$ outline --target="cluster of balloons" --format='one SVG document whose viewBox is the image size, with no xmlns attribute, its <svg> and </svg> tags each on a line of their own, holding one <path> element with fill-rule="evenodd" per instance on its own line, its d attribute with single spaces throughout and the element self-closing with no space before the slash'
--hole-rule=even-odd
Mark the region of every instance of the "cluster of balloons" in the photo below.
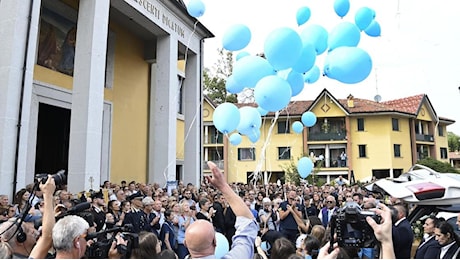
<svg viewBox="0 0 460 260">
<path fill-rule="evenodd" d="M 223 103 L 216 107 L 213 118 L 214 125 L 218 130 L 226 135 L 232 145 L 240 145 L 243 135 L 248 137 L 250 141 L 254 143 L 258 141 L 260 137 L 261 117 L 270 112 L 276 112 L 285 108 L 293 97 L 301 93 L 306 83 L 312 84 L 319 80 L 321 74 L 345 84 L 354 84 L 365 80 L 369 75 L 372 69 L 372 60 L 369 54 L 358 46 L 363 31 L 368 36 L 375 37 L 380 36 L 380 25 L 375 19 L 375 11 L 368 7 L 360 7 L 355 14 L 353 22 L 342 21 L 329 32 L 322 26 L 318 24 L 308 24 L 311 14 L 311 9 L 305 6 L 298 9 L 296 15 L 297 25 L 301 28 L 300 32 L 288 27 L 275 28 L 266 38 L 264 44 L 264 57 L 253 55 L 243 50 L 251 41 L 251 31 L 245 24 L 236 24 L 227 29 L 222 40 L 223 49 L 234 52 L 238 52 L 232 73 L 226 81 L 226 89 L 229 93 L 238 94 L 246 88 L 253 88 L 255 101 L 259 107 L 245 106 L 240 108 L 230 103 Z M 302 122 L 297 121 L 292 124 L 293 131 L 300 134 L 304 127 L 312 127 L 316 122 L 316 117 L 312 112 L 307 112 L 302 115 Z M 188 0 L 187 9 L 190 15 L 197 18 L 204 14 L 205 8 L 202 0 Z M 350 0 L 335 0 L 333 8 L 336 14 L 343 19 L 350 11 Z M 304 178 L 311 172 L 313 165 L 310 159 L 305 157 L 300 160 L 298 166 L 299 174 Z M 320 66 L 316 65 L 317 57 L 323 53 L 327 55 L 321 71 Z"/>
</svg>

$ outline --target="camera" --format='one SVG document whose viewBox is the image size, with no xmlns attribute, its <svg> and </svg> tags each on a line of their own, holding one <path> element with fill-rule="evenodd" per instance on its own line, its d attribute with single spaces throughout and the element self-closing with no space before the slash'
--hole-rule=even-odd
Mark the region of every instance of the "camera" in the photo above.
<svg viewBox="0 0 460 260">
<path fill-rule="evenodd" d="M 61 170 L 51 176 L 54 180 L 55 181 L 55 185 L 57 186 L 61 185 L 66 184 L 67 180 L 67 178 L 65 174 L 65 170 Z M 35 178 L 37 182 L 41 182 L 42 184 L 46 183 L 46 182 L 48 178 L 48 174 L 44 173 L 40 174 L 36 174 Z"/>
<path fill-rule="evenodd" d="M 365 248 L 374 247 L 376 240 L 373 230 L 367 222 L 365 217 L 370 216 L 378 223 L 380 223 L 381 217 L 375 214 L 375 212 L 362 210 L 360 206 L 355 202 L 347 202 L 345 206 L 335 211 L 335 212 L 331 218 L 331 236 L 335 233 L 337 234 L 337 242 L 340 247 L 354 247 Z"/>
<path fill-rule="evenodd" d="M 87 248 L 85 256 L 90 259 L 108 259 L 108 253 L 111 247 L 113 242 L 116 241 L 116 234 L 120 233 L 119 234 L 121 238 L 127 241 L 127 245 L 117 245 L 117 250 L 119 254 L 123 256 L 123 258 L 130 258 L 132 250 L 139 247 L 139 241 L 138 234 L 129 232 L 132 230 L 132 225 L 127 225 L 124 227 L 117 227 L 109 229 L 95 233 L 88 234 L 86 239 L 90 239 L 97 238 L 97 242 L 93 243 L 90 247 Z M 107 234 L 111 234 L 111 238 L 106 239 Z"/>
</svg>

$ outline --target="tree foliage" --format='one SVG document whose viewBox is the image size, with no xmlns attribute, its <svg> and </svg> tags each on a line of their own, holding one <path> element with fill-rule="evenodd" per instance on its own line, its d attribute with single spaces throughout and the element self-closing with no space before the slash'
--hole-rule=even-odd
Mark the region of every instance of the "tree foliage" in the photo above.
<svg viewBox="0 0 460 260">
<path fill-rule="evenodd" d="M 295 183 L 296 185 L 300 185 L 301 184 L 301 180 L 297 167 L 297 163 L 300 158 L 298 158 L 294 161 L 291 157 L 291 159 L 288 163 L 284 165 L 280 165 L 280 167 L 284 170 L 285 176 L 285 180 L 286 182 Z M 322 162 L 321 162 L 313 169 L 312 173 L 304 180 L 306 181 L 310 184 L 322 185 L 321 181 L 317 178 L 317 174 L 322 166 Z"/>
<path fill-rule="evenodd" d="M 233 57 L 232 53 L 222 49 L 218 49 L 218 59 L 213 68 L 205 68 L 203 73 L 204 75 L 204 93 L 217 105 L 225 102 L 236 103 L 237 99 L 236 95 L 228 94 L 226 88 L 226 81 L 228 77 L 232 74 L 233 67 L 232 63 L 233 61 Z"/>
<path fill-rule="evenodd" d="M 417 163 L 428 167 L 438 172 L 445 173 L 459 173 L 456 169 L 452 167 L 449 163 L 440 161 L 432 158 L 431 157 L 427 157 L 427 158 L 420 160 Z"/>
<path fill-rule="evenodd" d="M 459 151 L 460 149 L 460 136 L 457 135 L 452 132 L 448 132 L 447 134 L 448 138 L 448 143 L 449 151 L 452 152 Z"/>
</svg>

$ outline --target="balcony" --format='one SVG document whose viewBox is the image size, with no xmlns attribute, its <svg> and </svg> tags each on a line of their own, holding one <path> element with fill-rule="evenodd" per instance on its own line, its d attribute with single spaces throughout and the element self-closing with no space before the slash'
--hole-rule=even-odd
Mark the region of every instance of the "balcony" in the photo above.
<svg viewBox="0 0 460 260">
<path fill-rule="evenodd" d="M 416 141 L 432 142 L 434 142 L 434 138 L 433 135 L 417 134 L 416 135 Z"/>
<path fill-rule="evenodd" d="M 223 170 L 224 168 L 224 160 L 210 160 L 213 162 L 217 165 L 219 169 Z M 203 162 L 203 170 L 210 170 L 208 166 L 207 162 Z"/>
<path fill-rule="evenodd" d="M 308 138 L 309 141 L 331 141 L 346 140 L 346 134 L 345 132 L 333 133 L 326 133 L 323 132 L 319 133 L 309 133 Z"/>
<path fill-rule="evenodd" d="M 217 135 L 219 136 L 213 135 L 204 135 L 204 144 L 223 144 L 223 135 Z"/>
</svg>

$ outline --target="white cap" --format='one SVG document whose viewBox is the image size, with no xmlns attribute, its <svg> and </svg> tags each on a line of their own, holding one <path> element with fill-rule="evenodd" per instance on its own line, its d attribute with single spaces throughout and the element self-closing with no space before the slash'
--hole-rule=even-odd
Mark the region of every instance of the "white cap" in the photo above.
<svg viewBox="0 0 460 260">
<path fill-rule="evenodd" d="M 262 203 L 271 203 L 271 200 L 269 198 L 265 197 L 264 199 L 263 197 Z"/>
</svg>

